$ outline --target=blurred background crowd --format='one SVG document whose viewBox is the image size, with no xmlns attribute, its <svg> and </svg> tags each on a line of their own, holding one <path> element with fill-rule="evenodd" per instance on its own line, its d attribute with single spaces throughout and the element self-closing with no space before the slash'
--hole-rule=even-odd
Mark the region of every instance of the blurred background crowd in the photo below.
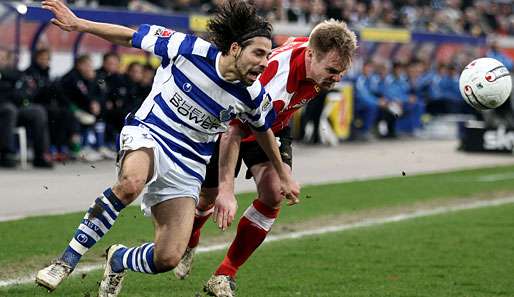
<svg viewBox="0 0 514 297">
<path fill-rule="evenodd" d="M 72 160 L 96 161 L 116 158 L 116 142 L 126 114 L 136 109 L 150 92 L 155 70 L 151 63 L 131 62 L 122 66 L 120 55 L 115 51 L 106 51 L 98 67 L 89 55 L 78 55 L 66 74 L 51 78 L 50 62 L 53 54 L 51 47 L 42 47 L 33 52 L 29 67 L 20 70 L 11 51 L 0 47 L 0 167 L 16 167 L 17 161 L 16 126 L 26 128 L 33 151 L 32 162 L 35 167 L 52 168 L 54 163 Z M 423 131 L 427 118 L 444 114 L 469 115 L 479 118 L 483 115 L 471 109 L 461 98 L 458 82 L 461 70 L 473 58 L 471 54 L 462 59 L 435 60 L 429 55 L 414 55 L 395 59 L 378 59 L 363 55 L 357 57 L 353 68 L 344 79 L 344 83 L 353 89 L 353 116 L 349 140 L 372 141 L 381 138 L 416 137 Z M 350 0 L 253 0 L 260 14 L 275 22 L 282 22 L 311 25 L 328 18 L 344 20 L 357 30 L 366 27 L 395 27 L 420 32 L 433 32 L 463 34 L 474 36 L 495 35 L 514 35 L 513 1 L 451 0 L 360 1 Z M 79 6 L 102 6 L 133 10 L 158 11 L 163 8 L 177 12 L 211 13 L 216 2 L 205 0 L 183 0 L 175 1 L 153 0 L 68 0 L 69 3 Z M 323 93 L 304 109 L 297 138 L 313 143 L 320 142 L 319 127 L 327 95 Z M 499 48 L 495 39 L 490 39 L 484 54 L 502 61 L 512 71 L 512 59 Z M 309 123 L 314 123 L 313 133 L 307 132 Z M 510 102 L 505 107 L 511 113 Z"/>
<path fill-rule="evenodd" d="M 122 71 L 120 61 L 120 57 L 117 53 L 111 52 L 104 54 L 101 68 L 95 69 L 90 55 L 82 55 L 76 58 L 73 66 L 64 76 L 53 79 L 49 77 L 51 53 L 50 49 L 40 49 L 35 52 L 30 66 L 22 71 L 17 70 L 13 63 L 12 55 L 8 51 L 0 50 L 0 167 L 16 167 L 15 154 L 16 150 L 13 132 L 16 126 L 23 126 L 27 128 L 34 148 L 33 165 L 37 167 L 52 168 L 52 161 L 64 161 L 70 159 L 81 159 L 91 162 L 107 159 L 116 159 L 115 145 L 126 114 L 138 108 L 151 89 L 155 69 L 151 65 L 132 62 Z"/>
<path fill-rule="evenodd" d="M 261 15 L 273 21 L 280 21 L 303 24 L 315 24 L 322 20 L 332 18 L 346 21 L 352 28 L 373 27 L 398 27 L 416 31 L 423 31 L 445 33 L 466 33 L 476 36 L 482 36 L 490 33 L 505 34 L 514 34 L 514 18 L 511 0 L 488 1 L 484 0 L 369 0 L 362 1 L 352 0 L 252 0 Z M 176 1 L 158 0 L 67 0 L 70 4 L 81 5 L 115 7 L 136 10 L 159 12 L 163 8 L 173 11 L 180 12 L 211 13 L 217 0 L 180 0 Z"/>
</svg>

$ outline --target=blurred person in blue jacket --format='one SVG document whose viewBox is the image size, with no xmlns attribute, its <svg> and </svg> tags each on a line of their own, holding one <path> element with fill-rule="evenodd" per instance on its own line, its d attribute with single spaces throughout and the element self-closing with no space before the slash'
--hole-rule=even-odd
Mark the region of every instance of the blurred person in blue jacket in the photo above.
<svg viewBox="0 0 514 297">
<path fill-rule="evenodd" d="M 456 70 L 455 66 L 450 66 L 443 64 L 437 66 L 437 71 L 433 76 L 430 86 L 430 90 L 429 97 L 427 101 L 427 112 L 434 115 L 453 113 L 458 113 L 462 111 L 463 107 L 461 103 L 464 102 L 461 98 L 458 79 L 459 79 L 459 74 Z"/>
<path fill-rule="evenodd" d="M 411 113 L 410 118 L 413 131 L 414 132 L 421 130 L 423 127 L 422 120 L 422 116 L 425 112 L 425 108 L 426 106 L 425 102 L 429 91 L 429 85 L 424 76 L 423 77 L 424 65 L 418 60 L 412 60 L 409 64 L 407 68 L 407 78 L 410 88 L 410 96 L 411 98 L 415 97 L 415 100 L 409 108 L 411 108 Z"/>
<path fill-rule="evenodd" d="M 416 130 L 421 128 L 421 122 L 420 118 L 423 111 L 423 105 L 412 91 L 406 76 L 404 65 L 396 61 L 393 65 L 393 72 L 386 78 L 384 86 L 384 96 L 392 103 L 389 103 L 389 109 L 395 108 L 392 111 L 398 118 L 396 122 L 396 132 L 406 135 L 413 135 Z"/>
<path fill-rule="evenodd" d="M 451 83 L 447 66 L 444 64 L 438 64 L 436 73 L 432 77 L 430 92 L 429 97 L 427 103 L 427 110 L 429 114 L 435 115 L 447 113 L 447 108 L 446 104 L 447 98 L 447 91 L 450 87 Z"/>
<path fill-rule="evenodd" d="M 450 86 L 448 92 L 448 97 L 451 101 L 450 111 L 453 113 L 476 113 L 476 110 L 475 110 L 465 103 L 460 92 L 459 85 L 459 81 L 461 69 L 454 64 L 450 64 L 448 67 L 448 72 L 450 79 Z"/>
<path fill-rule="evenodd" d="M 503 53 L 500 49 L 496 40 L 494 40 L 489 44 L 489 48 L 486 54 L 486 57 L 493 58 L 499 61 L 511 72 L 512 72 L 513 68 L 513 64 L 512 59 Z"/>
<path fill-rule="evenodd" d="M 376 123 L 379 109 L 378 100 L 379 98 L 371 91 L 371 81 L 374 74 L 374 64 L 370 61 L 366 61 L 362 68 L 362 72 L 357 77 L 355 83 L 355 109 L 354 107 L 355 116 L 358 120 L 354 124 L 356 128 L 357 135 L 355 135 L 355 139 L 364 140 L 371 140 L 373 137 L 371 131 Z"/>
<path fill-rule="evenodd" d="M 385 83 L 386 79 L 389 74 L 389 68 L 387 63 L 379 61 L 375 63 L 375 73 L 369 78 L 369 86 L 372 93 L 377 98 L 378 108 L 377 122 L 379 125 L 378 129 L 378 134 L 383 137 L 392 138 L 396 137 L 396 123 L 397 113 L 400 106 L 392 101 L 385 97 Z M 381 129 L 382 125 L 385 129 Z"/>
</svg>

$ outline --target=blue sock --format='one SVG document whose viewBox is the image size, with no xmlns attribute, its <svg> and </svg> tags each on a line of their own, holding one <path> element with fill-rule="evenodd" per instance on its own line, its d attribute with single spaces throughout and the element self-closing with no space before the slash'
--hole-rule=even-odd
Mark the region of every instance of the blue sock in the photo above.
<svg viewBox="0 0 514 297">
<path fill-rule="evenodd" d="M 73 268 L 75 268 L 81 257 L 101 239 L 111 228 L 118 216 L 120 211 L 125 207 L 109 187 L 102 196 L 98 197 L 90 207 L 76 231 L 68 246 L 61 257 L 61 259 Z"/>
<path fill-rule="evenodd" d="M 133 271 L 138 272 L 149 274 L 156 274 L 157 272 L 154 263 L 154 243 L 146 243 L 139 247 L 125 248 L 117 250 L 113 255 L 111 259 L 111 267 L 114 272 L 120 272 L 125 269 L 129 269 Z"/>
</svg>

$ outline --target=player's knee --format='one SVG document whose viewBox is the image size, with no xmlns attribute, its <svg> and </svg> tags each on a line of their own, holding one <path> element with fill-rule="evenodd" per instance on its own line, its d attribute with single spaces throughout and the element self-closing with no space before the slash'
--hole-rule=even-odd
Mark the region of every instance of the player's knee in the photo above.
<svg viewBox="0 0 514 297">
<path fill-rule="evenodd" d="M 175 268 L 181 260 L 182 254 L 173 251 L 169 251 L 169 252 L 158 255 L 156 255 L 156 259 L 155 263 L 157 271 L 160 273 L 169 271 Z"/>
<path fill-rule="evenodd" d="M 259 194 L 259 198 L 257 198 L 267 206 L 271 208 L 279 208 L 282 201 L 283 201 L 284 197 L 280 193 L 280 189 L 276 189 L 276 190 L 259 191 L 258 196 Z"/>
<path fill-rule="evenodd" d="M 123 201 L 127 201 L 131 202 L 137 198 L 144 188 L 145 184 L 145 179 L 136 176 L 122 175 L 118 183 L 115 187 L 115 192 L 119 195 L 119 199 Z"/>
<path fill-rule="evenodd" d="M 272 208 L 278 208 L 284 198 L 280 191 L 280 183 L 271 179 L 269 180 L 264 180 L 259 184 L 258 190 L 259 200 L 268 206 Z"/>
</svg>

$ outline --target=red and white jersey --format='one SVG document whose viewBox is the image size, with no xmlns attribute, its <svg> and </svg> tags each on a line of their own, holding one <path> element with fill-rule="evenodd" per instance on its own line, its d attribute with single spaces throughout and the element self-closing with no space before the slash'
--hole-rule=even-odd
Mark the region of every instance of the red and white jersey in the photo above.
<svg viewBox="0 0 514 297">
<path fill-rule="evenodd" d="M 308 37 L 301 37 L 297 38 L 291 38 L 283 45 L 273 50 L 267 67 L 259 78 L 260 82 L 272 99 L 275 112 L 278 114 L 272 126 L 273 133 L 276 133 L 287 127 L 290 120 L 295 111 L 317 96 L 320 90 L 318 86 L 311 80 L 307 80 L 306 75 L 305 54 L 309 41 Z M 255 141 L 255 138 L 252 133 L 248 133 L 249 136 L 243 139 L 244 142 Z"/>
</svg>

